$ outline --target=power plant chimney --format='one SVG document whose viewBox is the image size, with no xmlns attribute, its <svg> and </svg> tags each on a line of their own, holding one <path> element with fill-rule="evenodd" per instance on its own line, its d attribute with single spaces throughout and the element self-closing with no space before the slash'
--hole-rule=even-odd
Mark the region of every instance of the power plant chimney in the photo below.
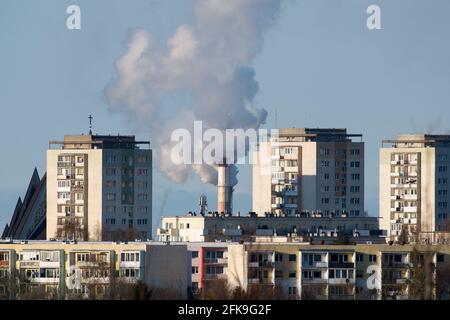
<svg viewBox="0 0 450 320">
<path fill-rule="evenodd" d="M 217 187 L 218 191 L 218 210 L 219 214 L 221 213 L 228 214 L 232 214 L 232 202 L 233 186 L 231 185 L 230 172 L 229 166 L 224 158 L 224 162 L 218 165 L 218 183 Z"/>
</svg>

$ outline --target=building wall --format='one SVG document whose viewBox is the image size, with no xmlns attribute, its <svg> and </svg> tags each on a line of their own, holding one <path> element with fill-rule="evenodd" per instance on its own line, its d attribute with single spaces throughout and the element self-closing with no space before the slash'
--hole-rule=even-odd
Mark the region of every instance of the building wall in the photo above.
<svg viewBox="0 0 450 320">
<path fill-rule="evenodd" d="M 57 229 L 58 216 L 63 226 L 67 219 L 64 213 L 57 214 L 57 205 L 65 203 L 66 199 L 58 199 L 58 190 L 73 192 L 73 187 L 62 189 L 57 187 L 58 179 L 65 178 L 58 175 L 58 157 L 66 155 L 68 156 L 83 157 L 84 163 L 76 163 L 76 168 L 84 169 L 84 175 L 77 175 L 76 178 L 84 181 L 83 200 L 76 199 L 75 204 L 83 208 L 81 212 L 76 212 L 75 216 L 83 221 L 84 229 L 88 231 L 83 234 L 83 239 L 95 240 L 140 239 L 151 239 L 152 233 L 152 150 L 129 147 L 135 143 L 134 138 L 125 137 L 130 145 L 123 148 L 119 145 L 116 149 L 109 146 L 105 149 L 93 147 L 88 143 L 69 145 L 66 141 L 89 141 L 87 137 L 97 138 L 94 136 L 65 137 L 66 143 L 62 149 L 52 149 L 47 151 L 47 239 L 57 238 Z M 106 139 L 105 143 L 116 142 L 114 137 L 101 137 L 97 139 Z"/>
<path fill-rule="evenodd" d="M 103 199 L 102 190 L 102 165 L 103 153 L 101 149 L 83 150 L 48 150 L 47 155 L 47 239 L 57 238 L 57 221 L 58 217 L 65 217 L 64 213 L 58 214 L 58 190 L 63 190 L 58 187 L 58 156 L 69 155 L 85 156 L 87 162 L 85 165 L 84 180 L 85 186 L 84 193 L 85 197 L 82 204 L 84 212 L 76 215 L 83 218 L 84 224 L 88 231 L 90 240 L 101 240 L 102 220 L 102 203 Z"/>
<path fill-rule="evenodd" d="M 336 217 L 332 218 L 328 217 L 297 217 L 293 216 L 287 217 L 246 217 L 242 216 L 220 217 L 184 216 L 186 217 L 164 217 L 162 220 L 162 228 L 158 228 L 158 233 L 159 241 L 182 241 L 186 242 L 226 240 L 233 241 L 248 240 L 252 237 L 260 236 L 264 237 L 281 236 L 305 236 L 309 240 L 309 236 L 320 237 L 320 231 L 325 232 L 329 237 L 332 233 L 341 232 L 351 236 L 356 229 L 359 232 L 361 237 L 366 237 L 377 238 L 384 243 L 384 238 L 379 238 L 378 218 L 372 217 Z"/>
<path fill-rule="evenodd" d="M 231 288 L 241 287 L 245 290 L 251 289 L 253 285 L 258 285 L 261 291 L 264 284 L 267 289 L 276 288 L 283 293 L 283 298 L 324 299 L 408 299 L 414 297 L 414 288 L 424 288 L 428 298 L 441 298 L 446 295 L 445 289 L 439 289 L 449 282 L 448 274 L 450 257 L 450 247 L 441 245 L 405 245 L 401 246 L 377 245 L 360 245 L 350 246 L 336 245 L 274 244 L 264 243 L 248 244 L 230 244 L 228 248 L 228 277 Z M 420 282 L 413 276 L 414 272 L 420 272 L 424 267 L 427 271 L 426 281 L 431 280 L 427 285 Z M 264 257 L 256 263 L 251 261 L 256 257 Z M 312 261 L 306 256 L 314 257 Z M 345 255 L 347 259 L 341 260 Z"/>
<path fill-rule="evenodd" d="M 177 294 L 182 298 L 186 298 L 190 280 L 187 246 L 183 245 L 171 245 L 140 243 L 116 244 L 108 242 L 87 242 L 72 244 L 60 242 L 37 241 L 25 244 L 15 243 L 0 243 L 0 258 L 2 253 L 9 252 L 8 261 L 0 261 L 0 269 L 7 269 L 9 276 L 16 275 L 15 279 L 22 285 L 30 286 L 43 285 L 46 289 L 55 288 L 60 298 L 68 294 L 86 294 L 84 286 L 95 284 L 108 286 L 112 272 L 117 273 L 120 280 L 130 283 L 141 281 L 151 288 L 156 289 L 166 289 Z M 133 254 L 140 257 L 130 260 L 122 260 L 124 254 Z M 140 271 L 135 274 L 125 273 L 126 269 Z M 52 272 L 52 277 L 38 275 L 43 273 L 47 275 L 48 270 Z M 86 257 L 97 257 L 100 255 L 104 256 L 101 260 Z M 103 275 L 95 276 L 96 272 L 107 272 Z M 23 276 L 30 274 L 24 278 L 20 278 L 19 274 Z M 99 262 L 105 263 L 102 268 Z"/>
<path fill-rule="evenodd" d="M 407 229 L 409 234 L 414 234 L 418 232 L 428 232 L 442 231 L 448 223 L 450 208 L 450 195 L 448 189 L 448 183 L 450 179 L 448 155 L 450 148 L 445 148 L 429 146 L 425 147 L 421 144 L 413 144 L 407 147 L 403 143 L 393 147 L 384 147 L 380 149 L 380 180 L 379 193 L 381 224 L 382 228 L 388 230 L 388 236 L 393 240 L 397 240 L 402 230 Z M 401 184 L 402 175 L 397 172 L 407 170 L 414 170 L 408 173 L 410 178 L 418 181 L 412 184 L 406 182 Z M 401 157 L 407 157 L 417 158 L 417 162 L 396 161 Z M 413 203 L 416 207 L 401 207 L 405 204 Z M 412 188 L 417 195 L 406 195 Z M 420 136 L 405 136 L 409 139 L 424 137 Z M 417 167 L 417 171 L 413 168 Z"/>
<path fill-rule="evenodd" d="M 331 136 L 326 134 L 319 134 L 313 139 L 308 138 L 308 129 L 280 129 L 281 136 L 259 144 L 259 150 L 253 153 L 253 211 L 260 215 L 270 212 L 280 215 L 284 209 L 287 214 L 293 214 L 297 211 L 307 210 L 311 211 L 318 210 L 325 213 L 347 211 L 351 216 L 364 216 L 364 143 L 351 141 L 347 138 L 342 140 L 343 136 L 347 137 L 345 131 L 339 130 L 333 133 L 344 135 L 335 139 Z M 286 161 L 296 163 L 296 165 L 286 165 Z"/>
</svg>

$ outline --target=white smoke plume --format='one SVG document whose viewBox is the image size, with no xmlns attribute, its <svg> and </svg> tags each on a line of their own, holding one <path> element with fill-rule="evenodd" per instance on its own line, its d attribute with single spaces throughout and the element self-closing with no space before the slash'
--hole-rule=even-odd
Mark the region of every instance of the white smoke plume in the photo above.
<svg viewBox="0 0 450 320">
<path fill-rule="evenodd" d="M 133 33 L 129 41 L 127 50 L 116 62 L 117 77 L 106 87 L 105 92 L 111 110 L 126 112 L 137 125 L 150 131 L 152 141 L 160 168 L 170 178 L 177 182 L 184 182 L 192 171 L 196 172 L 205 183 L 217 184 L 216 170 L 213 166 L 203 165 L 176 165 L 169 162 L 172 145 L 170 141 L 171 132 L 175 129 L 184 127 L 191 131 L 194 120 L 202 120 L 204 126 L 221 130 L 239 128 L 245 129 L 258 128 L 266 121 L 267 111 L 254 106 L 254 98 L 258 91 L 258 85 L 252 63 L 263 47 L 263 34 L 266 28 L 270 26 L 279 13 L 282 0 L 196 0 L 194 11 L 194 21 L 192 25 L 181 25 L 165 45 L 159 45 L 153 41 L 152 37 L 146 30 L 138 30 Z M 183 105 L 178 105 L 179 101 L 183 101 Z"/>
</svg>

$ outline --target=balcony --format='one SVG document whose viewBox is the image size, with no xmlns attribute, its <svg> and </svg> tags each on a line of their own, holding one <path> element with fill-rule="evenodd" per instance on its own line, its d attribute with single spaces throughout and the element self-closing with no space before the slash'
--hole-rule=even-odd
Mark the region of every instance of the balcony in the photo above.
<svg viewBox="0 0 450 320">
<path fill-rule="evenodd" d="M 355 283 L 355 279 L 351 278 L 331 278 L 327 280 L 330 285 L 354 285 Z"/>
<path fill-rule="evenodd" d="M 405 200 L 417 200 L 418 198 L 418 196 L 416 195 L 405 195 L 403 196 Z"/>
<path fill-rule="evenodd" d="M 303 278 L 302 281 L 302 283 L 307 284 L 327 284 L 328 280 L 324 278 Z"/>
<path fill-rule="evenodd" d="M 50 278 L 40 277 L 38 278 L 27 278 L 28 282 L 32 283 L 41 284 L 59 284 L 60 280 L 60 278 Z"/>
<path fill-rule="evenodd" d="M 403 262 L 396 262 L 390 261 L 388 262 L 383 262 L 382 267 L 384 268 L 388 267 L 389 268 L 407 268 L 410 266 L 407 263 Z"/>
<path fill-rule="evenodd" d="M 20 268 L 39 268 L 39 261 L 20 261 L 19 264 Z"/>
<path fill-rule="evenodd" d="M 349 269 L 353 269 L 354 267 L 354 263 L 348 262 L 329 262 L 329 268 L 336 268 Z"/>
<path fill-rule="evenodd" d="M 60 262 L 58 261 L 42 261 L 39 263 L 39 267 L 42 268 L 59 268 L 60 266 Z"/>
<path fill-rule="evenodd" d="M 256 229 L 256 236 L 273 236 L 274 232 L 273 229 Z"/>
<path fill-rule="evenodd" d="M 143 262 L 137 261 L 121 261 L 119 265 L 120 265 L 120 268 L 139 268 L 143 266 Z"/>
<path fill-rule="evenodd" d="M 204 280 L 226 280 L 227 278 L 226 272 L 221 274 L 205 274 L 204 276 Z"/>
<path fill-rule="evenodd" d="M 205 258 L 204 261 L 205 264 L 227 264 L 228 262 L 227 258 L 208 259 Z"/>
<path fill-rule="evenodd" d="M 306 263 L 305 262 L 302 264 L 302 268 L 327 268 L 327 262 L 322 262 L 323 261 L 319 262 L 313 262 L 312 264 Z"/>
<path fill-rule="evenodd" d="M 243 234 L 243 233 L 242 229 L 223 229 L 223 235 L 228 236 L 242 236 Z"/>
<path fill-rule="evenodd" d="M 274 283 L 268 279 L 258 278 L 249 278 L 248 280 L 248 284 L 252 284 L 269 285 L 273 285 Z"/>
<path fill-rule="evenodd" d="M 9 260 L 4 260 L 0 261 L 0 267 L 8 267 L 9 265 Z"/>
<path fill-rule="evenodd" d="M 398 284 L 406 284 L 408 283 L 408 279 L 401 278 L 403 279 L 396 279 L 395 283 L 396 282 Z"/>
<path fill-rule="evenodd" d="M 249 262 L 248 266 L 250 267 L 248 268 L 274 268 L 274 262 L 270 261 L 261 261 L 257 262 Z"/>
<path fill-rule="evenodd" d="M 91 261 L 77 261 L 76 264 L 78 267 L 85 268 L 109 268 L 109 263 L 105 262 Z"/>
<path fill-rule="evenodd" d="M 160 236 L 165 236 L 169 235 L 172 236 L 176 236 L 177 234 L 177 229 L 171 229 L 157 228 L 157 235 Z"/>
</svg>

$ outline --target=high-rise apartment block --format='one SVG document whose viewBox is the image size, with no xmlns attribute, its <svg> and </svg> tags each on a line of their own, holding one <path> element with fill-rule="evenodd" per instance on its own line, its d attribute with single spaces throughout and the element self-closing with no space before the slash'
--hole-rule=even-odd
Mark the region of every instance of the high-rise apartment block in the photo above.
<svg viewBox="0 0 450 320">
<path fill-rule="evenodd" d="M 268 212 L 278 215 L 293 215 L 302 211 L 319 211 L 327 215 L 344 211 L 350 216 L 364 216 L 364 145 L 361 134 L 347 134 L 346 129 L 320 129 L 298 128 L 286 128 L 278 130 L 278 135 L 270 137 L 267 142 L 261 142 L 258 149 L 253 156 L 253 210 L 259 215 L 263 215 Z M 353 138 L 360 139 L 353 142 Z"/>
<path fill-rule="evenodd" d="M 403 232 L 410 237 L 423 233 L 448 230 L 449 225 L 450 201 L 449 187 L 450 173 L 450 135 L 427 135 L 421 134 L 419 135 L 399 135 L 396 140 L 384 140 L 380 152 L 380 206 L 381 228 L 388 230 L 388 236 L 395 241 Z"/>
<path fill-rule="evenodd" d="M 141 145 L 148 145 L 151 143 L 136 141 L 134 136 L 102 136 L 89 134 L 89 135 L 64 136 L 64 141 L 50 142 L 50 147 L 47 153 L 47 239 L 110 240 L 146 239 L 151 237 L 152 223 L 152 152 L 150 148 L 140 149 Z"/>
</svg>

